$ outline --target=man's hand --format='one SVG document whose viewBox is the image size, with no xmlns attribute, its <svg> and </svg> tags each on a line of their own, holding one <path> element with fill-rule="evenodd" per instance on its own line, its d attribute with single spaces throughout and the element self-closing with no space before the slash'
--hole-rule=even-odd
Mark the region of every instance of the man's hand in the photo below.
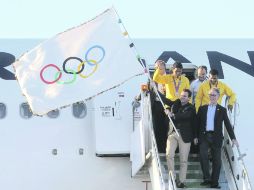
<svg viewBox="0 0 254 190">
<path fill-rule="evenodd" d="M 156 86 L 156 83 L 152 80 L 150 80 L 150 86 L 152 87 Z"/>
<path fill-rule="evenodd" d="M 162 70 L 165 71 L 165 62 L 161 60 L 157 60 L 155 64 L 155 69 L 158 69 L 162 71 Z"/>
<path fill-rule="evenodd" d="M 198 145 L 198 138 L 194 138 L 194 145 Z"/>
<path fill-rule="evenodd" d="M 232 112 L 233 108 L 233 105 L 228 105 L 227 107 L 230 112 Z"/>
<path fill-rule="evenodd" d="M 168 109 L 165 109 L 164 111 L 166 115 L 170 116 L 168 117 L 173 117 L 173 113 Z"/>
<path fill-rule="evenodd" d="M 236 139 L 232 139 L 232 148 L 235 144 L 236 147 L 239 147 L 238 141 Z"/>
</svg>

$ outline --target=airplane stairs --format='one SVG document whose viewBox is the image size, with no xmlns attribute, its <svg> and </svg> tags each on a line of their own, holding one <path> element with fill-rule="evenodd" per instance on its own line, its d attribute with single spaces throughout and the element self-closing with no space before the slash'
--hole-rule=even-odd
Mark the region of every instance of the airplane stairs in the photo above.
<svg viewBox="0 0 254 190">
<path fill-rule="evenodd" d="M 208 187 L 210 186 L 204 187 L 206 186 L 200 186 L 200 183 L 203 182 L 202 173 L 198 154 L 190 154 L 189 156 L 188 163 L 188 167 L 186 180 L 185 184 L 187 187 L 183 189 L 190 190 L 211 190 L 213 189 Z M 167 164 L 166 162 L 166 158 L 165 154 L 160 154 L 160 159 L 162 167 L 163 178 L 166 184 L 167 182 L 168 184 L 168 177 L 169 177 Z M 220 183 L 221 190 L 229 190 L 228 183 L 226 179 L 224 170 L 222 169 L 220 174 L 219 185 Z M 176 153 L 175 162 L 175 172 L 178 179 L 180 164 L 179 159 L 179 155 L 177 154 Z"/>
<path fill-rule="evenodd" d="M 141 93 L 141 100 L 140 105 L 137 109 L 141 110 L 138 116 L 139 119 L 135 120 L 133 129 L 131 154 L 132 168 L 132 177 L 143 176 L 147 176 L 151 182 L 153 190 L 174 190 L 181 189 L 176 187 L 175 178 L 171 171 L 168 171 L 165 154 L 158 153 L 153 127 L 151 106 L 150 103 L 150 97 L 149 93 Z M 242 157 L 247 154 L 241 154 L 240 149 L 232 146 L 232 143 L 226 130 L 224 130 L 224 143 L 222 149 L 222 164 L 219 182 L 220 190 L 252 190 L 247 171 Z M 212 190 L 212 188 L 201 186 L 199 184 L 203 181 L 201 168 L 198 154 L 190 154 L 188 160 L 187 178 L 185 184 L 187 187 L 183 189 L 190 190 Z M 179 157 L 176 153 L 175 160 L 175 172 L 177 176 L 179 173 Z"/>
</svg>

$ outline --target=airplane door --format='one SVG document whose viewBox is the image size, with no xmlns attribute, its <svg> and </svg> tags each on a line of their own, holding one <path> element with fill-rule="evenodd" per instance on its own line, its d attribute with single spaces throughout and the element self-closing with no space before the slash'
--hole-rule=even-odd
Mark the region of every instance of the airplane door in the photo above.
<svg viewBox="0 0 254 190">
<path fill-rule="evenodd" d="M 135 176 L 145 163 L 145 150 L 144 143 L 143 128 L 141 122 L 140 124 L 135 130 L 131 136 L 131 152 L 132 170 L 132 176 Z"/>
<path fill-rule="evenodd" d="M 116 155 L 129 155 L 131 146 L 131 139 L 130 137 L 133 130 L 132 105 L 133 98 L 139 93 L 140 85 L 139 87 L 140 82 L 138 81 L 144 79 L 139 77 L 122 84 L 121 86 L 106 92 L 98 96 L 94 100 L 94 106 L 95 108 L 94 117 L 95 147 L 97 156 Z"/>
<path fill-rule="evenodd" d="M 147 138 L 146 137 L 147 131 L 146 131 L 148 123 L 148 120 L 145 108 L 145 103 L 143 100 L 141 104 L 139 107 L 135 107 L 133 112 L 133 116 L 134 120 L 133 119 L 134 125 L 134 129 L 132 134 L 131 135 L 131 152 L 132 172 L 132 176 L 135 176 L 145 163 L 146 148 L 147 142 L 146 143 Z"/>
</svg>

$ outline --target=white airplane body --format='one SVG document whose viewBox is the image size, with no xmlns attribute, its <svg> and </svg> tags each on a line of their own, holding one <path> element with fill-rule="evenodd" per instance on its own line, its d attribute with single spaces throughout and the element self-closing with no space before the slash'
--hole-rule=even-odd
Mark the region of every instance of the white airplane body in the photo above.
<svg viewBox="0 0 254 190">
<path fill-rule="evenodd" d="M 39 117 L 35 116 L 28 118 L 29 114 L 25 106 L 26 99 L 22 95 L 17 81 L 9 78 L 11 75 L 6 74 L 6 70 L 14 74 L 11 64 L 7 65 L 6 60 L 2 59 L 7 53 L 19 58 L 22 54 L 37 45 L 42 40 L 20 39 L 1 39 L 0 44 L 0 64 L 1 68 L 0 77 L 1 92 L 0 101 L 0 189 L 13 190 L 62 190 L 67 189 L 82 190 L 86 189 L 95 190 L 103 188 L 113 190 L 135 190 L 146 189 L 145 181 L 153 181 L 151 176 L 144 175 L 139 177 L 132 176 L 132 167 L 129 156 L 133 150 L 131 144 L 131 136 L 133 129 L 132 100 L 140 91 L 140 85 L 147 82 L 147 76 L 143 75 L 135 78 L 114 89 L 85 102 L 80 118 L 74 115 L 74 105 L 60 110 L 59 115 L 52 118 L 48 116 Z M 237 118 L 237 124 L 234 129 L 241 148 L 247 155 L 244 159 L 252 183 L 254 179 L 254 167 L 252 163 L 254 156 L 254 151 L 251 147 L 251 142 L 253 129 L 252 122 L 252 108 L 254 104 L 252 99 L 254 76 L 254 60 L 253 39 L 135 39 L 134 43 L 147 64 L 152 65 L 158 58 L 165 59 L 168 64 L 172 63 L 177 59 L 182 59 L 185 64 L 203 65 L 217 67 L 221 63 L 224 76 L 223 82 L 229 85 L 237 95 L 237 102 L 239 103 L 241 112 Z M 147 189 L 159 189 L 149 183 Z M 131 155 L 131 160 L 135 159 L 135 155 Z M 1 66 L 5 61 L 5 67 Z M 122 72 L 129 68 L 123 68 Z"/>
</svg>

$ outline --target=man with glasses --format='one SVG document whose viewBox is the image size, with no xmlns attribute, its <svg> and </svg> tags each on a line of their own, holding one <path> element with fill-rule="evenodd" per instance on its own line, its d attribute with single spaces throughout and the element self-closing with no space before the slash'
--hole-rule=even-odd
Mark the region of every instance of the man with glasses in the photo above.
<svg viewBox="0 0 254 190">
<path fill-rule="evenodd" d="M 236 99 L 235 93 L 224 83 L 220 81 L 218 81 L 218 72 L 216 69 L 212 69 L 209 73 L 209 77 L 208 81 L 202 83 L 200 86 L 196 95 L 195 104 L 196 110 L 197 112 L 200 106 L 208 104 L 210 99 L 209 98 L 208 93 L 211 88 L 215 87 L 219 89 L 220 91 L 220 95 L 218 99 L 218 103 L 221 104 L 222 98 L 225 95 L 229 97 L 228 108 L 231 112 L 233 108 L 233 104 L 235 103 Z"/>
<path fill-rule="evenodd" d="M 208 94 L 209 98 L 209 104 L 199 107 L 197 116 L 198 130 L 198 137 L 200 145 L 200 161 L 203 174 L 204 181 L 200 184 L 203 186 L 210 185 L 211 188 L 220 188 L 218 181 L 221 167 L 221 151 L 223 140 L 223 131 L 222 124 L 223 122 L 232 141 L 233 145 L 238 146 L 235 135 L 229 120 L 226 109 L 217 103 L 220 97 L 220 92 L 218 88 L 212 87 Z M 212 158 L 212 174 L 210 174 L 208 151 L 210 147 Z"/>
<path fill-rule="evenodd" d="M 190 89 L 192 93 L 192 103 L 195 104 L 195 98 L 200 85 L 205 81 L 207 80 L 207 67 L 202 65 L 203 66 L 199 66 L 197 70 L 197 78 L 193 81 L 191 82 Z"/>
</svg>

